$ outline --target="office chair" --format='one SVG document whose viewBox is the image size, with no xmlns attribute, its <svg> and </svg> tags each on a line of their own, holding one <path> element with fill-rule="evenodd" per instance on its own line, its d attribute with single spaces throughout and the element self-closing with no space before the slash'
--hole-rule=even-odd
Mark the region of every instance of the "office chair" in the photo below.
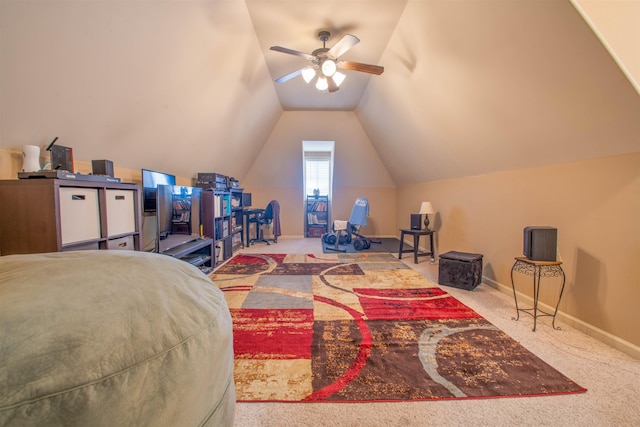
<svg viewBox="0 0 640 427">
<path fill-rule="evenodd" d="M 250 240 L 249 244 L 258 242 L 262 242 L 268 245 L 270 240 L 277 244 L 277 238 L 280 234 L 279 208 L 279 204 L 276 200 L 272 200 L 267 206 L 263 212 L 250 219 L 249 222 L 256 224 L 256 238 Z M 267 240 L 264 236 L 263 226 L 268 227 L 272 226 L 273 230 L 273 238 Z"/>
</svg>

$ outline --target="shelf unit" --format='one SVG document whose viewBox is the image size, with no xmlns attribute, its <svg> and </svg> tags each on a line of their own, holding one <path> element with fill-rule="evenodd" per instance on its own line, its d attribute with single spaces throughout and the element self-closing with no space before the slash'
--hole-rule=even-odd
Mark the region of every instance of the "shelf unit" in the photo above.
<svg viewBox="0 0 640 427">
<path fill-rule="evenodd" d="M 238 181 L 222 174 L 210 172 L 212 173 L 198 173 L 195 185 L 203 190 L 202 195 L 202 223 L 204 235 L 213 238 L 216 254 L 215 265 L 230 258 L 234 252 L 244 247 L 244 222 L 243 189 L 238 187 Z"/>
<path fill-rule="evenodd" d="M 244 207 L 242 202 L 243 198 L 242 194 L 243 190 L 239 188 L 230 188 L 231 212 L 231 222 L 230 226 L 231 242 L 231 248 L 232 254 L 244 246 L 243 236 L 244 226 L 244 222 L 243 211 Z"/>
<path fill-rule="evenodd" d="M 0 181 L 0 255 L 52 252 L 88 249 L 115 249 L 140 250 L 141 228 L 140 188 L 137 184 L 114 183 L 109 182 L 40 178 L 8 180 Z"/>
<path fill-rule="evenodd" d="M 305 228 L 305 237 L 319 237 L 328 232 L 329 207 L 328 196 L 307 196 L 306 205 Z"/>
<path fill-rule="evenodd" d="M 202 192 L 202 217 L 203 231 L 205 235 L 213 239 L 217 255 L 215 260 L 214 267 L 220 262 L 228 259 L 232 256 L 234 249 L 234 239 L 240 238 L 239 244 L 242 244 L 242 207 L 233 208 L 232 200 L 233 200 L 231 191 L 219 191 L 212 189 L 207 189 Z M 240 218 L 238 221 L 238 214 Z"/>
</svg>

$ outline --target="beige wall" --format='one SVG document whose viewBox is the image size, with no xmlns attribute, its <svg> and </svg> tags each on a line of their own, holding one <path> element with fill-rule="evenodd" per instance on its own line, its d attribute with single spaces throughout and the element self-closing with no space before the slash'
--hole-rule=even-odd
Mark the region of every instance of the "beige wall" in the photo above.
<svg viewBox="0 0 640 427">
<path fill-rule="evenodd" d="M 416 211 L 421 200 L 430 200 L 437 211 L 435 218 L 437 249 L 439 254 L 452 250 L 480 253 L 484 255 L 484 275 L 497 284 L 511 287 L 510 271 L 516 256 L 521 256 L 523 227 L 530 225 L 545 225 L 558 227 L 558 244 L 567 278 L 567 283 L 560 310 L 566 314 L 635 345 L 640 345 L 640 261 L 640 153 L 471 177 L 400 187 L 398 191 L 398 226 L 408 222 L 409 214 Z M 555 304 L 552 284 L 541 291 L 541 301 L 551 305 Z M 528 295 L 532 294 L 530 280 L 517 281 L 518 289 Z"/>
<path fill-rule="evenodd" d="M 240 181 L 241 186 L 252 195 L 253 206 L 265 206 L 272 199 L 278 200 L 281 208 L 282 235 L 299 236 L 304 235 L 304 215 L 302 140 L 335 140 L 334 184 L 332 210 L 332 219 L 348 219 L 355 200 L 359 196 L 368 197 L 370 206 L 370 214 L 367 227 L 362 231 L 367 236 L 396 236 L 396 187 L 353 112 L 314 112 L 285 112 L 264 145 L 256 160 L 246 175 Z"/>
</svg>

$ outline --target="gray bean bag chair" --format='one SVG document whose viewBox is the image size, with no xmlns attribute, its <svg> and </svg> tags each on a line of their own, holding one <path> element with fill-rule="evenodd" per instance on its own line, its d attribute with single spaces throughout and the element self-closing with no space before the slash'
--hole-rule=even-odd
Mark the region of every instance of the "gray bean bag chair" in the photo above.
<svg viewBox="0 0 640 427">
<path fill-rule="evenodd" d="M 187 263 L 167 256 L 142 252 L 105 250 L 26 255 L 0 256 L 0 426 L 232 426 L 234 417 L 235 391 L 233 379 L 233 351 L 231 318 L 222 292 L 199 270 Z"/>
</svg>

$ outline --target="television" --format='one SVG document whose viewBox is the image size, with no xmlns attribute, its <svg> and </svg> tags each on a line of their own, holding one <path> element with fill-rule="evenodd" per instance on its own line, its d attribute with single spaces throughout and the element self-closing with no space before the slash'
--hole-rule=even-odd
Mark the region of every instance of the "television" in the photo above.
<svg viewBox="0 0 640 427">
<path fill-rule="evenodd" d="M 252 194 L 250 193 L 244 193 L 243 191 L 242 196 L 242 207 L 244 208 L 251 207 L 252 205 Z"/>
<path fill-rule="evenodd" d="M 156 212 L 157 227 L 156 252 L 161 253 L 199 238 L 201 221 L 200 216 L 201 195 L 202 189 L 187 186 L 165 185 L 160 184 L 157 188 L 157 203 Z"/>
<path fill-rule="evenodd" d="M 156 203 L 157 189 L 158 185 L 176 185 L 176 176 L 165 173 L 146 169 L 142 169 L 143 204 L 143 208 L 144 212 L 156 212 L 156 208 L 157 202 Z"/>
</svg>

